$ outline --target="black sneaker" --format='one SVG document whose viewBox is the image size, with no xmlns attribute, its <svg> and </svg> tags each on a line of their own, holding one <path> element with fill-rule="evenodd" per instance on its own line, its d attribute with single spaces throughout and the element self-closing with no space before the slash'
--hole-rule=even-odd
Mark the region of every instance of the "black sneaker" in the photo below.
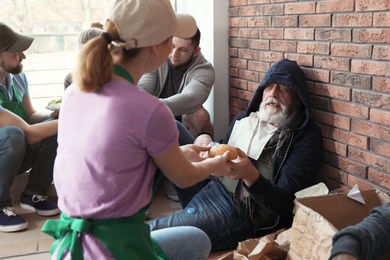
<svg viewBox="0 0 390 260">
<path fill-rule="evenodd" d="M 25 209 L 35 211 L 38 215 L 43 216 L 52 216 L 57 214 L 61 212 L 60 211 L 58 207 L 55 203 L 49 201 L 47 197 L 48 196 L 38 195 L 29 195 L 25 196 L 22 192 L 20 203 L 21 207 Z"/>
<path fill-rule="evenodd" d="M 21 217 L 17 215 L 17 210 L 12 207 L 2 207 L 4 208 L 0 208 L 0 231 L 3 232 L 13 232 L 22 230 L 27 228 L 28 227 L 28 223 Z"/>
</svg>

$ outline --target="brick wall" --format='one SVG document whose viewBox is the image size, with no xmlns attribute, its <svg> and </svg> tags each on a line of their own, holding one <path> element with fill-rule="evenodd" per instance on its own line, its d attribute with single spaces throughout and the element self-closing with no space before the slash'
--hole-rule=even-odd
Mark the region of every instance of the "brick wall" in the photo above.
<svg viewBox="0 0 390 260">
<path fill-rule="evenodd" d="M 229 0 L 229 111 L 231 119 L 237 114 L 245 110 L 265 72 L 275 62 L 283 58 L 295 60 L 303 67 L 307 78 L 313 108 L 312 117 L 322 129 L 325 157 L 319 180 L 325 182 L 331 190 L 347 186 L 351 187 L 358 183 L 361 189 L 368 189 L 374 186 L 390 194 L 390 0 L 325 0 L 321 1 L 305 0 Z"/>
</svg>

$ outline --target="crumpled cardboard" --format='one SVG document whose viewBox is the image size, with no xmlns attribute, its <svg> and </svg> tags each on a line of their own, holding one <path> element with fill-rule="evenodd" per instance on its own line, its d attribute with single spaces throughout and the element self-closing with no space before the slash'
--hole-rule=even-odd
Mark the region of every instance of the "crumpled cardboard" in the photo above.
<svg viewBox="0 0 390 260">
<path fill-rule="evenodd" d="M 236 250 L 227 252 L 217 257 L 209 257 L 208 260 L 284 260 L 287 254 L 289 245 L 289 231 L 280 230 L 276 232 L 257 239 L 250 239 L 240 242 Z"/>
<path fill-rule="evenodd" d="M 321 260 L 329 258 L 332 246 L 332 238 L 337 231 L 347 226 L 356 224 L 368 216 L 372 209 L 377 206 L 381 205 L 390 201 L 390 198 L 385 194 L 377 190 L 371 190 L 361 192 L 362 199 L 364 197 L 365 205 L 348 197 L 347 194 L 332 194 L 314 197 L 296 199 L 295 204 L 295 214 L 292 226 L 290 229 L 291 234 L 290 239 L 290 247 L 286 259 L 289 260 L 303 260 L 307 259 L 314 260 Z"/>
</svg>

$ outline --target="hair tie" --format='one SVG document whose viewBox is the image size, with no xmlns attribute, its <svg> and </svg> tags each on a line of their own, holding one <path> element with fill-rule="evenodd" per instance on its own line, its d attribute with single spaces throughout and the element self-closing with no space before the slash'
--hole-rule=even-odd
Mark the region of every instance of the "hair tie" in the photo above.
<svg viewBox="0 0 390 260">
<path fill-rule="evenodd" d="M 106 40 L 107 44 L 109 44 L 113 41 L 111 37 L 108 33 L 104 32 L 100 35 Z"/>
</svg>

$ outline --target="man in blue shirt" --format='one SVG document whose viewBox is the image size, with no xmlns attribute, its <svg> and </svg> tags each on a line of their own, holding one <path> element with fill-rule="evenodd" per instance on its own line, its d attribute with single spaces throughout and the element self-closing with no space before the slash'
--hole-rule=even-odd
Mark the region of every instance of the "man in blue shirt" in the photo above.
<svg viewBox="0 0 390 260">
<path fill-rule="evenodd" d="M 22 72 L 23 68 L 22 62 L 26 57 L 23 52 L 30 47 L 34 38 L 17 33 L 4 23 L 0 23 L 0 173 L 0 231 L 5 232 L 19 231 L 28 228 L 28 223 L 18 215 L 16 210 L 11 205 L 10 188 L 16 175 L 29 171 L 29 179 L 25 189 L 21 196 L 20 203 L 23 208 L 31 210 L 42 216 L 52 216 L 60 212 L 56 204 L 49 201 L 46 195 L 47 189 L 51 185 L 53 177 L 53 168 L 57 146 L 57 120 L 52 119 L 58 117 L 58 111 L 48 111 L 38 112 L 34 109 L 29 95 L 28 84 L 25 74 Z"/>
</svg>

